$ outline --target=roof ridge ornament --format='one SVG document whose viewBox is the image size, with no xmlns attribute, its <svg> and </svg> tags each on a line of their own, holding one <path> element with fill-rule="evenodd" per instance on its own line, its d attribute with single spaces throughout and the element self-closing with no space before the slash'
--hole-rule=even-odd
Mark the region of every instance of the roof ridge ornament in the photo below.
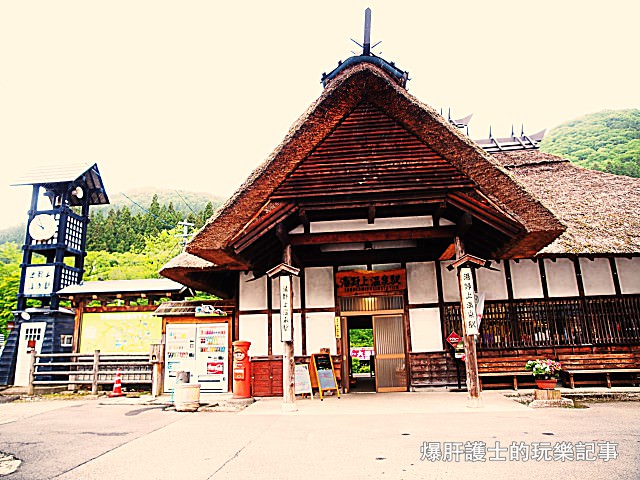
<svg viewBox="0 0 640 480">
<path fill-rule="evenodd" d="M 371 8 L 365 8 L 365 14 L 364 35 L 362 45 L 351 37 L 351 41 L 362 48 L 362 53 L 359 55 L 352 51 L 353 55 L 344 61 L 339 61 L 338 65 L 335 69 L 328 73 L 323 72 L 321 79 L 324 88 L 337 76 L 343 71 L 351 66 L 362 63 L 370 63 L 382 68 L 397 84 L 406 89 L 406 84 L 409 79 L 409 73 L 396 67 L 395 62 L 387 61 L 370 51 L 382 42 L 380 41 L 371 46 Z"/>
</svg>

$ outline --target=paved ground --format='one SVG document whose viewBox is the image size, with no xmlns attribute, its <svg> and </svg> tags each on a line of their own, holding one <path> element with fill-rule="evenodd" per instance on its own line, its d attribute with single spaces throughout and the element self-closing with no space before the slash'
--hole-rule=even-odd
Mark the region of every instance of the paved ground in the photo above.
<svg viewBox="0 0 640 480">
<path fill-rule="evenodd" d="M 637 479 L 640 463 L 640 402 L 595 403 L 586 409 L 531 409 L 496 392 L 483 392 L 483 408 L 468 408 L 465 393 L 439 392 L 391 394 L 361 394 L 297 401 L 298 412 L 283 413 L 280 399 L 262 399 L 239 413 L 221 412 L 179 413 L 151 405 L 127 405 L 128 400 L 115 399 L 105 406 L 98 400 L 78 402 L 60 407 L 60 402 L 41 402 L 27 415 L 21 404 L 0 405 L 0 451 L 12 453 L 25 461 L 9 479 L 218 479 L 380 478 L 403 479 L 434 478 L 488 478 L 497 479 L 530 478 L 586 478 Z M 45 441 L 23 429 L 49 429 L 53 435 Z M 592 456 L 594 461 L 574 459 Z M 532 458 L 524 462 L 527 451 Z"/>
</svg>

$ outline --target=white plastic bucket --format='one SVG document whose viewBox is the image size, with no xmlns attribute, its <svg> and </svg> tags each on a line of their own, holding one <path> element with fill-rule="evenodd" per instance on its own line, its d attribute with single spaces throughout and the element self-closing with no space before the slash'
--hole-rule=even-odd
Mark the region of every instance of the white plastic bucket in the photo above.
<svg viewBox="0 0 640 480">
<path fill-rule="evenodd" d="M 200 401 L 200 384 L 195 384 L 179 383 L 174 386 L 173 398 L 176 411 L 183 412 L 192 412 L 197 411 Z"/>
</svg>

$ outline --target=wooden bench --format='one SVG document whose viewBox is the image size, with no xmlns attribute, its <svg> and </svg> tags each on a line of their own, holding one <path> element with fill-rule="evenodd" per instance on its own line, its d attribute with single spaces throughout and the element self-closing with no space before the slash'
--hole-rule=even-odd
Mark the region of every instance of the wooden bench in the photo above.
<svg viewBox="0 0 640 480">
<path fill-rule="evenodd" d="M 570 388 L 575 388 L 574 375 L 604 375 L 607 387 L 611 389 L 611 374 L 636 374 L 640 373 L 640 369 L 633 353 L 607 353 L 601 354 L 563 355 L 558 355 L 558 360 L 561 364 L 562 368 L 561 373 L 564 379 L 568 379 Z M 600 382 L 583 382 L 582 383 L 596 384 Z"/>
<path fill-rule="evenodd" d="M 508 385 L 512 383 L 514 390 L 518 390 L 518 376 L 527 376 L 533 379 L 531 371 L 525 371 L 525 365 L 528 359 L 519 355 L 514 357 L 486 357 L 478 358 L 478 372 L 480 383 L 480 388 L 482 388 L 482 377 L 512 377 L 512 381 L 508 384 L 497 384 L 500 385 Z"/>
</svg>

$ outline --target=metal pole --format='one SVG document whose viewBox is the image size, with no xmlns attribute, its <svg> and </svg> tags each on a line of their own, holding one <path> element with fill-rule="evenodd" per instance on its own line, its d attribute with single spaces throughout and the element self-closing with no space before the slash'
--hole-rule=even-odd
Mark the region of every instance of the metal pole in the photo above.
<svg viewBox="0 0 640 480">
<path fill-rule="evenodd" d="M 98 390 L 98 378 L 99 364 L 100 350 L 95 350 L 94 355 L 92 371 L 92 394 L 97 396 Z"/>
<path fill-rule="evenodd" d="M 34 379 L 35 381 L 35 370 L 36 356 L 36 352 L 35 347 L 30 353 L 30 363 L 29 372 L 28 395 L 33 396 L 35 392 Z"/>
</svg>

